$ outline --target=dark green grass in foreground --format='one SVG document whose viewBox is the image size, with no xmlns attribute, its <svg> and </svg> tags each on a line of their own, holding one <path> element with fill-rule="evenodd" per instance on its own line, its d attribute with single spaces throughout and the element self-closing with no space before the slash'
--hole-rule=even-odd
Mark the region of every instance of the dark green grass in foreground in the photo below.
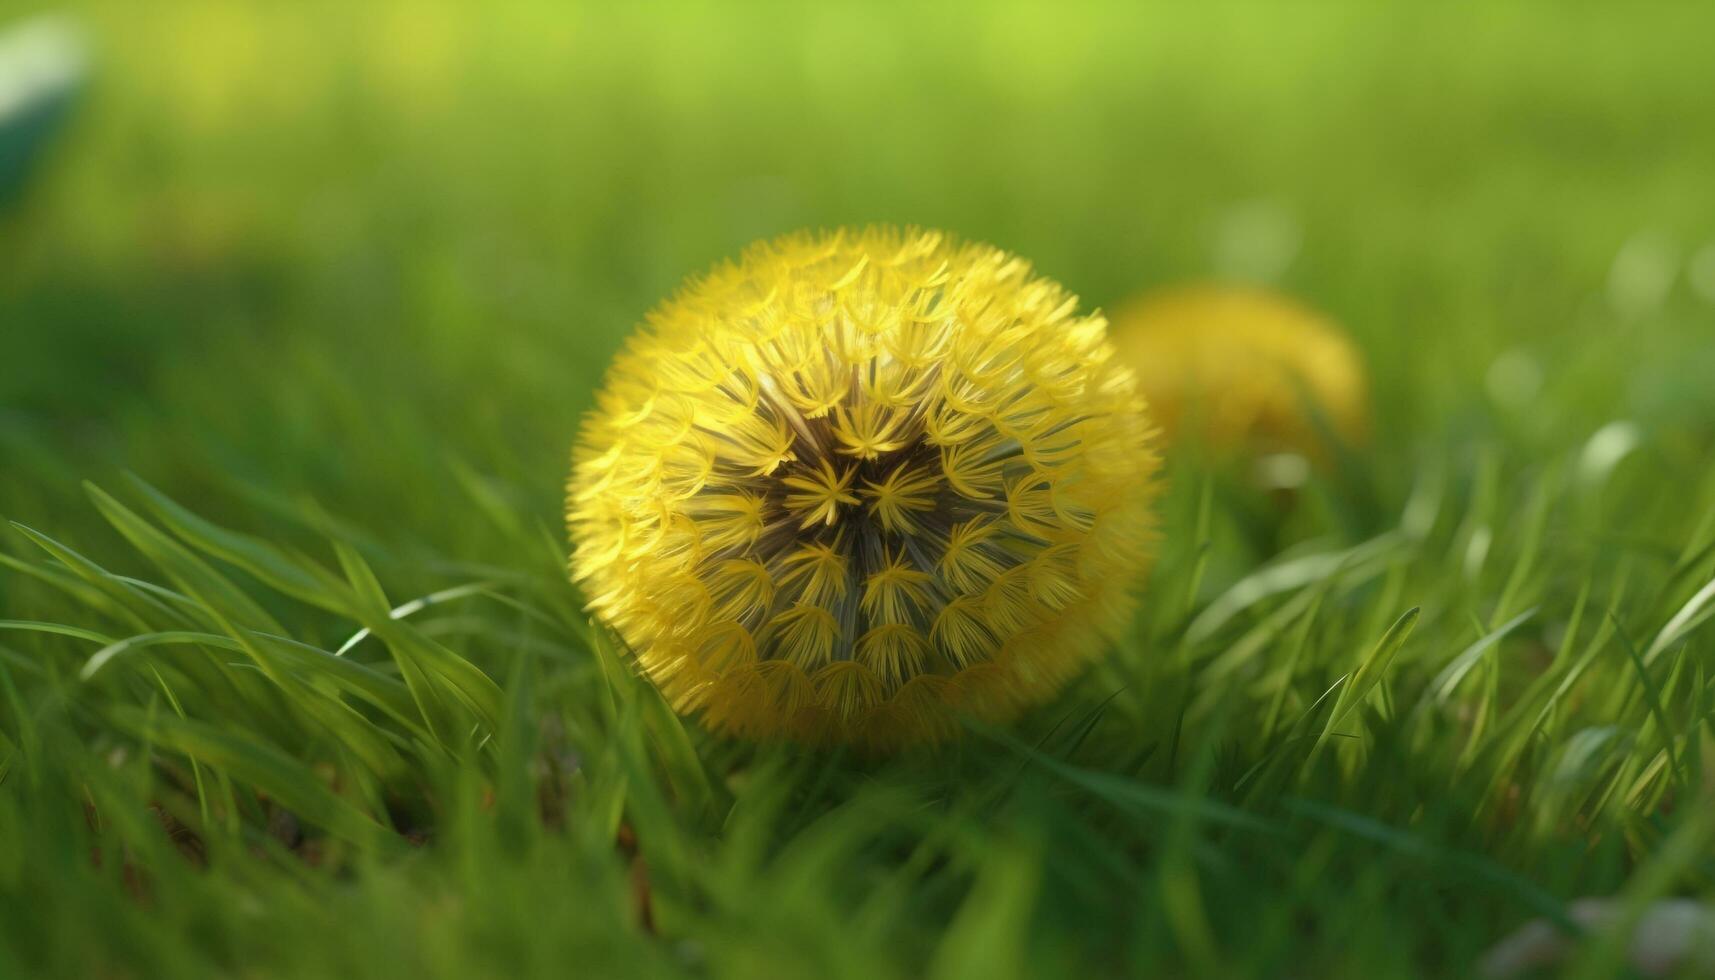
<svg viewBox="0 0 1715 980">
<path fill-rule="evenodd" d="M 682 7 L 657 15 L 368 7 L 94 6 L 102 69 L 26 195 L 0 216 L 0 513 L 20 523 L 0 540 L 0 976 L 1028 976 L 1086 972 L 1306 976 L 1466 975 L 1483 949 L 1528 918 L 1559 918 L 1578 896 L 1715 895 L 1710 719 L 1715 710 L 1715 310 L 1684 260 L 1715 237 L 1709 12 L 1493 9 L 1176 12 Z M 1063 698 L 1012 728 L 975 731 L 945 750 L 874 760 L 716 741 L 671 716 L 584 618 L 565 569 L 558 500 L 567 448 L 605 360 L 641 312 L 680 278 L 756 237 L 800 227 L 891 219 L 943 226 L 1017 250 L 1100 306 L 1141 287 L 1230 269 L 1235 229 L 1259 213 L 1301 242 L 1280 284 L 1349 323 L 1377 377 L 1377 440 L 1291 496 L 1264 494 L 1238 463 L 1190 455 L 1174 460 L 1161 561 L 1135 632 Z M 1618 948 L 1585 945 L 1576 968 L 1607 977 Z"/>
</svg>

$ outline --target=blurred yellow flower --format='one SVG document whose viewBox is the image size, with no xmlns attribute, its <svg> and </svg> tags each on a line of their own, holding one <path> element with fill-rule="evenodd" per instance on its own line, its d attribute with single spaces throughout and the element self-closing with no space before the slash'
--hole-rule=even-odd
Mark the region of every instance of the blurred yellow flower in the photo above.
<svg viewBox="0 0 1715 980">
<path fill-rule="evenodd" d="M 1052 695 L 1126 622 L 1151 556 L 1158 459 L 1151 423 L 1128 370 L 1114 357 L 1102 318 L 1077 314 L 1075 298 L 1013 255 L 928 232 L 874 230 L 790 236 L 751 247 L 736 264 L 721 264 L 652 312 L 615 361 L 577 440 L 568 492 L 573 572 L 598 616 L 616 630 L 675 708 L 729 734 L 890 747 L 949 736 L 959 712 L 998 722 Z"/>
<path fill-rule="evenodd" d="M 1367 438 L 1369 406 L 1365 370 L 1358 351 L 1334 323 L 1292 299 L 1256 288 L 1202 285 L 1178 288 L 1144 296 L 1121 307 L 1113 316 L 1113 340 L 1121 356 L 1136 374 L 1139 386 L 1169 440 L 1196 439 L 1210 448 L 1256 452 L 1295 452 L 1324 459 L 1332 449 L 1319 422 L 1348 446 Z"/>
</svg>

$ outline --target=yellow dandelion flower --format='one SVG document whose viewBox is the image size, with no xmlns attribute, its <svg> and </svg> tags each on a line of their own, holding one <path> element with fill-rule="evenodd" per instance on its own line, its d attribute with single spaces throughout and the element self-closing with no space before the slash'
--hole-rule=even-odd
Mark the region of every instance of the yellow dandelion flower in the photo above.
<svg viewBox="0 0 1715 980">
<path fill-rule="evenodd" d="M 818 469 L 805 475 L 784 477 L 779 483 L 791 491 L 784 496 L 784 506 L 788 511 L 802 515 L 801 528 L 808 528 L 819 523 L 831 526 L 837 522 L 840 504 L 858 504 L 860 499 L 848 489 L 856 472 L 853 468 L 838 470 L 826 459 L 820 461 Z"/>
<path fill-rule="evenodd" d="M 924 612 L 932 607 L 930 592 L 933 582 L 932 576 L 917 567 L 902 554 L 882 560 L 881 567 L 866 578 L 860 602 L 860 610 L 874 623 L 885 625 L 910 625 L 923 618 Z"/>
<path fill-rule="evenodd" d="M 939 476 L 928 467 L 908 460 L 899 464 L 878 483 L 866 480 L 863 495 L 869 499 L 871 513 L 884 531 L 893 533 L 914 534 L 921 530 L 919 516 L 925 518 L 936 510 L 938 497 L 944 480 L 944 474 Z"/>
<path fill-rule="evenodd" d="M 1332 321 L 1286 297 L 1253 288 L 1205 285 L 1175 289 L 1140 298 L 1120 308 L 1113 316 L 1113 341 L 1136 378 L 1169 441 L 1192 436 L 1213 447 L 1258 452 L 1298 452 L 1314 457 L 1327 457 L 1325 428 L 1349 445 L 1366 439 L 1369 409 L 1365 370 L 1357 350 Z"/>
<path fill-rule="evenodd" d="M 738 263 L 719 266 L 651 313 L 617 358 L 578 439 L 567 495 L 574 573 L 597 615 L 619 634 L 672 705 L 731 735 L 847 742 L 883 750 L 949 736 L 961 712 L 1001 721 L 1055 693 L 1129 617 L 1139 579 L 1150 563 L 1158 459 L 1151 420 L 1099 317 L 1078 315 L 1076 299 L 1015 256 L 933 233 L 874 230 L 788 237 L 752 247 Z"/>
</svg>

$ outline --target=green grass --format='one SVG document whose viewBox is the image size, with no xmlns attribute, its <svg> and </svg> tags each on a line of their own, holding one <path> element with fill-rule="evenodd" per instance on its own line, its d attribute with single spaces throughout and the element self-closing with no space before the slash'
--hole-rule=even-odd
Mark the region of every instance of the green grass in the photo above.
<svg viewBox="0 0 1715 980">
<path fill-rule="evenodd" d="M 0 976 L 634 976 L 1466 975 L 1485 948 L 1531 917 L 1562 921 L 1575 898 L 1715 895 L 1715 626 L 1715 294 L 1701 249 L 1715 240 L 1715 127 L 1710 8 L 1357 7 L 1186 9 L 683 4 L 634 12 L 541 6 L 127 4 L 83 3 L 99 66 L 74 115 L 0 219 L 0 516 L 0 725 Z M 1015 249 L 1101 307 L 1144 287 L 1262 266 L 1237 230 L 1263 223 L 1292 249 L 1277 281 L 1350 326 L 1375 374 L 1378 438 L 1289 497 L 1256 491 L 1242 464 L 1186 452 L 1173 459 L 1161 559 L 1133 634 L 1055 703 L 1008 729 L 975 729 L 949 748 L 881 760 L 721 741 L 674 717 L 586 619 L 565 573 L 559 497 L 574 431 L 607 358 L 643 311 L 681 278 L 761 235 L 875 220 L 937 225 Z M 1609 976 L 1623 948 L 1597 935 L 1579 947 L 1577 969 Z"/>
</svg>

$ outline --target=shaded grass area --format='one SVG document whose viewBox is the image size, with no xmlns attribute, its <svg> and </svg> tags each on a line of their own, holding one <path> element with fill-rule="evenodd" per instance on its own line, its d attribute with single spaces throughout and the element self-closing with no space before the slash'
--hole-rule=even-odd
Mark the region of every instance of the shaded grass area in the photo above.
<svg viewBox="0 0 1715 980">
<path fill-rule="evenodd" d="M 1035 976 L 1065 972 L 1459 976 L 1505 930 L 1587 895 L 1710 894 L 1710 626 L 1715 610 L 1715 310 L 1693 257 L 1715 237 L 1708 12 L 1452 8 L 1177 11 L 681 6 L 648 14 L 524 5 L 482 13 L 416 4 L 271 8 L 88 4 L 102 67 L 32 185 L 0 218 L 0 513 L 14 520 L 0 555 L 0 976 L 407 975 Z M 557 519 L 567 448 L 607 357 L 642 311 L 686 274 L 758 237 L 797 227 L 888 220 L 948 227 L 1017 250 L 1100 306 L 1150 285 L 1246 270 L 1240 233 L 1259 213 L 1293 243 L 1279 283 L 1348 323 L 1376 374 L 1378 439 L 1289 496 L 1255 490 L 1244 464 L 1183 451 L 1173 462 L 1161 561 L 1133 636 L 1056 703 L 1009 730 L 977 729 L 948 749 L 879 760 L 721 742 L 674 718 L 579 611 Z M 1580 967 L 1607 976 L 1617 948 L 1590 944 Z"/>
</svg>

